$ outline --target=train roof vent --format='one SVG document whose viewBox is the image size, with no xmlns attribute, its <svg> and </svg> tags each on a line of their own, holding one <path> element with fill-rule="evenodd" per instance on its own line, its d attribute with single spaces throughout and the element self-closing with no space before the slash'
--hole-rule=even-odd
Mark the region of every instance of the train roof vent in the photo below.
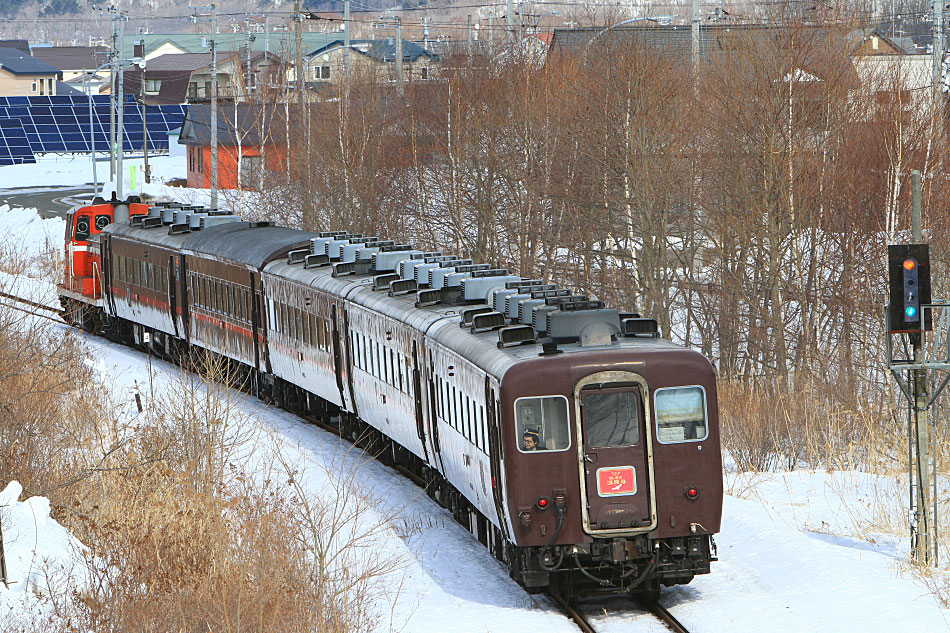
<svg viewBox="0 0 950 633">
<path fill-rule="evenodd" d="M 544 298 L 566 296 L 570 296 L 570 291 L 566 289 L 561 289 L 554 288 L 547 290 L 532 289 L 532 298 Z"/>
<path fill-rule="evenodd" d="M 458 256 L 452 255 L 438 255 L 440 256 L 423 257 L 425 263 L 440 263 L 456 261 L 459 259 Z"/>
<path fill-rule="evenodd" d="M 161 206 L 156 205 L 148 206 L 147 217 L 161 217 L 163 209 Z"/>
<path fill-rule="evenodd" d="M 330 231 L 328 232 L 322 232 L 318 233 L 318 238 L 331 238 L 346 234 L 346 231 Z"/>
<path fill-rule="evenodd" d="M 253 221 L 248 223 L 248 228 L 252 229 L 259 228 L 264 228 L 272 226 L 272 223 L 269 221 Z"/>
<path fill-rule="evenodd" d="M 333 265 L 332 274 L 333 277 L 338 277 L 355 274 L 356 270 L 356 262 L 341 262 Z"/>
<path fill-rule="evenodd" d="M 557 306 L 554 306 L 542 304 L 534 307 L 531 310 L 531 324 L 538 333 L 545 332 L 547 331 L 547 315 L 557 310 Z"/>
<path fill-rule="evenodd" d="M 526 298 L 516 302 L 517 306 L 517 320 L 526 325 L 531 325 L 532 309 L 544 305 L 544 299 L 532 298 Z"/>
<path fill-rule="evenodd" d="M 519 290 L 525 288 L 539 286 L 542 284 L 542 280 L 522 280 L 515 282 L 510 282 L 506 283 L 505 288 L 508 289 L 514 289 Z"/>
<path fill-rule="evenodd" d="M 392 271 L 397 271 L 400 262 L 408 259 L 412 259 L 423 254 L 419 251 L 413 250 L 400 250 L 398 251 L 384 251 L 378 252 L 373 255 L 373 267 L 375 271 L 380 273 Z"/>
<path fill-rule="evenodd" d="M 162 209 L 161 216 L 163 224 L 170 224 L 174 223 L 176 210 L 174 207 L 167 207 Z"/>
<path fill-rule="evenodd" d="M 521 280 L 519 276 L 499 274 L 492 276 L 486 276 L 472 277 L 468 279 L 464 279 L 460 281 L 460 290 L 461 298 L 466 301 L 485 301 L 491 289 L 498 286 L 504 286 L 505 282 Z M 480 272 L 490 272 L 488 271 L 477 271 Z"/>
<path fill-rule="evenodd" d="M 519 305 L 521 301 L 532 299 L 530 293 L 525 292 L 513 291 L 514 293 L 505 297 L 503 308 L 501 311 L 505 313 L 507 317 L 513 320 L 519 318 Z"/>
<path fill-rule="evenodd" d="M 416 300 L 415 307 L 420 308 L 435 305 L 441 303 L 442 299 L 442 294 L 441 290 L 427 289 L 418 291 Z"/>
<path fill-rule="evenodd" d="M 181 234 L 190 232 L 190 226 L 186 223 L 174 223 L 169 226 L 168 234 L 170 235 Z"/>
<path fill-rule="evenodd" d="M 456 267 L 456 272 L 463 273 L 473 273 L 478 271 L 489 270 L 489 264 L 468 264 L 466 265 L 460 265 Z"/>
<path fill-rule="evenodd" d="M 289 252 L 287 256 L 287 263 L 291 265 L 303 263 L 305 262 L 305 259 L 310 253 L 309 249 L 300 249 L 298 250 L 294 250 Z"/>
<path fill-rule="evenodd" d="M 138 227 L 142 226 L 142 222 L 145 217 L 144 215 L 134 215 L 129 218 L 129 226 L 134 227 Z"/>
<path fill-rule="evenodd" d="M 210 216 L 206 213 L 194 213 L 189 215 L 189 226 L 194 230 L 200 230 L 202 227 L 202 220 Z"/>
<path fill-rule="evenodd" d="M 142 221 L 142 227 L 147 229 L 151 228 L 155 228 L 163 226 L 162 219 L 159 217 L 145 217 Z"/>
<path fill-rule="evenodd" d="M 634 317 L 623 318 L 627 314 L 621 314 L 621 328 L 624 337 L 658 338 L 660 335 L 657 321 L 654 319 Z"/>
<path fill-rule="evenodd" d="M 241 220 L 238 216 L 228 214 L 226 215 L 216 215 L 201 218 L 201 228 L 204 229 L 216 225 L 237 222 Z"/>
<path fill-rule="evenodd" d="M 471 333 L 479 333 L 496 330 L 507 325 L 507 321 L 504 315 L 498 312 L 492 311 L 476 315 L 472 318 Z"/>
<path fill-rule="evenodd" d="M 488 306 L 479 306 L 476 307 L 465 309 L 460 312 L 460 327 L 465 328 L 470 327 L 475 316 L 487 313 L 494 311 Z"/>
<path fill-rule="evenodd" d="M 180 209 L 174 211 L 173 218 L 173 223 L 177 224 L 186 223 L 189 211 L 184 210 Z"/>
<path fill-rule="evenodd" d="M 504 312 L 508 297 L 517 293 L 518 291 L 514 289 L 505 288 L 499 287 L 494 288 L 489 292 L 486 303 L 497 311 Z"/>
<path fill-rule="evenodd" d="M 395 296 L 404 295 L 417 290 L 417 285 L 415 279 L 401 279 L 390 283 L 388 296 Z"/>
<path fill-rule="evenodd" d="M 525 344 L 534 343 L 536 340 L 536 333 L 533 327 L 525 325 L 515 325 L 501 328 L 498 333 L 499 339 L 496 347 L 502 348 Z"/>
<path fill-rule="evenodd" d="M 597 345 L 609 345 L 614 338 L 622 331 L 618 310 L 602 308 L 602 302 L 586 302 L 595 305 L 599 303 L 601 307 L 584 308 L 552 311 L 547 314 L 547 334 L 557 342 L 579 341 L 582 347 Z"/>
<path fill-rule="evenodd" d="M 400 280 L 400 276 L 395 273 L 391 273 L 374 276 L 372 290 L 376 291 L 383 290 L 388 290 L 392 282 Z"/>
<path fill-rule="evenodd" d="M 308 269 L 328 265 L 330 261 L 328 256 L 324 254 L 318 255 L 312 254 L 308 254 L 305 259 L 304 264 L 304 268 Z"/>
<path fill-rule="evenodd" d="M 630 318 L 635 319 L 641 318 L 641 315 L 639 313 L 631 312 L 620 312 L 619 315 L 622 320 Z"/>
<path fill-rule="evenodd" d="M 408 251 L 413 249 L 413 244 L 395 244 L 390 241 L 390 245 L 381 245 L 381 251 L 386 252 Z"/>
<path fill-rule="evenodd" d="M 474 278 L 487 277 L 505 276 L 509 274 L 508 269 L 488 269 L 487 268 L 473 271 L 471 276 Z M 521 277 L 517 277 L 514 281 L 521 281 Z"/>
</svg>

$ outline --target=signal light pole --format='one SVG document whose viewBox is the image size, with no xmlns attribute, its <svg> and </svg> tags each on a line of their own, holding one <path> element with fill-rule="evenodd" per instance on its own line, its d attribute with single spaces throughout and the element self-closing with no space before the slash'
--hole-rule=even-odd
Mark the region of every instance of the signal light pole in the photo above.
<svg viewBox="0 0 950 633">
<path fill-rule="evenodd" d="M 923 565 L 934 565 L 939 561 L 936 535 L 937 500 L 936 489 L 936 457 L 934 449 L 935 423 L 934 403 L 950 380 L 950 375 L 929 394 L 928 387 L 928 372 L 950 370 L 950 303 L 932 303 L 930 284 L 929 245 L 922 242 L 920 172 L 914 171 L 912 175 L 913 209 L 912 231 L 914 244 L 888 245 L 889 284 L 890 300 L 886 314 L 887 330 L 887 365 L 907 401 L 911 548 L 915 561 Z M 933 328 L 932 312 L 940 311 L 937 328 Z M 926 331 L 934 331 L 934 339 L 928 349 Z"/>
</svg>

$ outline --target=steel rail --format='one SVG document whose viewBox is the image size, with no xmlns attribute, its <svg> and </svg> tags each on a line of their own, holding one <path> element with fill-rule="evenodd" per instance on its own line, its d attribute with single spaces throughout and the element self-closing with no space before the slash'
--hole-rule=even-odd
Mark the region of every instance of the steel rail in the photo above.
<svg viewBox="0 0 950 633">
<path fill-rule="evenodd" d="M 58 321 L 65 318 L 65 314 L 63 310 L 55 308 L 27 299 L 0 291 L 0 298 L 8 299 L 13 301 L 18 302 L 36 309 L 53 313 L 60 318 L 56 319 L 47 315 L 13 305 L 5 304 L 10 308 L 24 312 L 33 315 L 52 320 Z"/>
<path fill-rule="evenodd" d="M 651 613 L 665 624 L 669 629 L 675 633 L 689 633 L 689 631 L 664 607 L 654 600 L 642 599 L 641 602 Z"/>
<path fill-rule="evenodd" d="M 582 614 L 565 600 L 563 597 L 555 593 L 546 594 L 557 604 L 567 617 L 573 621 L 583 633 L 596 633 L 596 631 Z"/>
</svg>

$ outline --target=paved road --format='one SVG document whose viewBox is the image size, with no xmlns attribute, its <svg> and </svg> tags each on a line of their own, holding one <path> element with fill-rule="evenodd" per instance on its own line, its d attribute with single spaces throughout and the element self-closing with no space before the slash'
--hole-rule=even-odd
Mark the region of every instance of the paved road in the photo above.
<svg viewBox="0 0 950 633">
<path fill-rule="evenodd" d="M 93 189 L 91 185 L 78 187 L 62 186 L 38 186 L 0 189 L 0 204 L 8 204 L 12 207 L 35 207 L 41 217 L 45 219 L 56 216 L 64 217 L 68 210 L 79 204 L 88 204 L 93 196 Z"/>
</svg>

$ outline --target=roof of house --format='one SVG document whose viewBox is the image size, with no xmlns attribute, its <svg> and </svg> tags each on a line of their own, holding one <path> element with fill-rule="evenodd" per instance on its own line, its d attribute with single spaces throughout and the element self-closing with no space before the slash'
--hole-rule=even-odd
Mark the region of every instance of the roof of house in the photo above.
<svg viewBox="0 0 950 633">
<path fill-rule="evenodd" d="M 661 49 L 674 56 L 689 60 L 692 53 L 692 30 L 690 25 L 648 25 L 640 23 L 608 30 L 600 27 L 554 29 L 551 48 L 564 52 L 581 53 L 591 44 L 603 46 L 635 42 L 649 48 Z M 699 34 L 699 57 L 703 60 L 709 60 L 748 41 L 786 40 L 796 34 L 805 34 L 821 39 L 831 35 L 832 29 L 818 25 L 768 25 L 702 24 Z M 855 34 L 848 34 L 852 39 Z"/>
<path fill-rule="evenodd" d="M 102 46 L 91 47 L 87 46 L 56 46 L 52 47 L 33 47 L 31 53 L 34 58 L 45 62 L 61 70 L 67 71 L 92 70 L 97 68 L 107 61 L 108 47 Z"/>
<path fill-rule="evenodd" d="M 65 95 L 83 95 L 84 93 L 80 90 L 66 82 L 58 81 L 56 85 L 56 95 L 60 96 Z"/>
<path fill-rule="evenodd" d="M 29 55 L 30 53 L 30 46 L 27 40 L 15 39 L 10 39 L 8 40 L 0 40 L 0 48 L 12 48 L 18 50 L 23 53 Z"/>
<path fill-rule="evenodd" d="M 166 44 L 171 44 L 186 53 L 195 53 L 210 52 L 207 44 L 210 34 L 180 33 L 137 34 L 124 36 L 121 45 L 122 56 L 130 57 L 134 54 L 134 44 L 140 41 L 144 43 L 146 55 Z M 295 52 L 295 40 L 293 32 L 270 32 L 265 39 L 262 34 L 255 34 L 251 42 L 251 50 L 262 51 L 266 48 L 269 52 L 288 58 L 290 53 Z M 242 50 L 246 44 L 246 37 L 244 33 L 219 33 L 215 36 L 218 50 Z M 340 38 L 338 33 L 305 33 L 301 35 L 302 49 L 306 51 L 321 47 L 328 42 Z"/>
<path fill-rule="evenodd" d="M 918 46 L 913 37 L 904 35 L 898 36 L 893 35 L 875 28 L 868 36 L 869 38 L 875 36 L 882 38 L 901 54 L 918 54 L 927 52 L 921 50 Z"/>
<path fill-rule="evenodd" d="M 351 46 L 353 50 L 360 54 L 368 56 L 379 61 L 389 62 L 396 59 L 396 44 L 393 38 L 378 40 L 351 40 Z M 410 62 L 424 56 L 438 61 L 438 55 L 413 42 L 403 39 L 403 60 Z M 338 35 L 334 35 L 334 39 L 319 48 L 313 50 L 305 56 L 311 57 L 340 48 L 344 45 L 344 39 Z"/>
<path fill-rule="evenodd" d="M 286 132 L 283 125 L 284 117 L 283 107 L 262 105 L 258 103 L 238 103 L 218 106 L 217 120 L 218 144 L 228 146 L 236 146 L 239 139 L 242 146 L 257 146 L 283 140 Z M 211 145 L 211 104 L 191 104 L 188 108 L 182 127 L 179 142 L 190 145 Z M 272 134 L 279 135 L 277 139 L 269 139 Z"/>
<path fill-rule="evenodd" d="M 181 71 L 192 72 L 210 65 L 212 62 L 211 53 L 184 53 L 180 54 L 164 54 L 147 61 L 145 71 L 147 75 L 149 72 L 168 71 Z"/>
<path fill-rule="evenodd" d="M 0 68 L 16 75 L 54 75 L 61 76 L 61 70 L 55 67 L 13 48 L 0 48 Z"/>
</svg>

